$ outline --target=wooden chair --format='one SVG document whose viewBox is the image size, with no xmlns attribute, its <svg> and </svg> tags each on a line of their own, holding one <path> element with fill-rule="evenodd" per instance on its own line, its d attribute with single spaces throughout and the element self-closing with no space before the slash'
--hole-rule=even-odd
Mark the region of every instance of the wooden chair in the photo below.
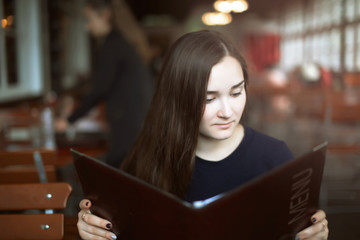
<svg viewBox="0 0 360 240">
<path fill-rule="evenodd" d="M 0 150 L 18 149 L 22 149 L 32 147 L 39 147 L 37 141 L 41 138 L 39 138 L 41 122 L 40 115 L 40 110 L 36 108 L 30 109 L 16 108 L 12 108 L 6 109 L 7 108 L 0 110 Z"/>
<path fill-rule="evenodd" d="M 64 236 L 64 216 L 62 213 L 46 214 L 41 212 L 34 213 L 27 213 L 23 210 L 38 210 L 55 209 L 60 210 L 66 207 L 67 200 L 72 190 L 71 186 L 67 183 L 61 182 L 55 183 L 16 184 L 8 184 L 0 185 L 0 211 L 5 211 L 5 213 L 0 215 L 0 239 L 7 239 L 62 239 Z"/>
<path fill-rule="evenodd" d="M 324 115 L 324 136 L 329 142 L 328 150 L 332 152 L 346 153 L 347 152 L 352 154 L 359 152 L 360 146 L 360 97 L 359 99 L 360 90 L 354 94 L 353 92 L 341 91 L 333 91 L 328 93 L 323 115 Z"/>
<path fill-rule="evenodd" d="M 25 183 L 52 182 L 56 181 L 56 168 L 55 170 L 56 150 L 40 149 L 32 149 L 30 150 L 8 151 L 0 151 L 0 184 Z"/>
<path fill-rule="evenodd" d="M 322 191 L 324 196 L 323 199 L 322 207 L 328 213 L 334 214 L 341 213 L 360 213 L 360 207 L 359 186 L 360 170 L 359 166 L 360 148 L 360 91 L 354 92 L 357 89 L 349 89 L 346 91 L 329 91 L 327 94 L 326 108 L 324 110 L 324 135 L 326 140 L 329 141 L 327 156 L 327 162 L 323 179 Z"/>
</svg>

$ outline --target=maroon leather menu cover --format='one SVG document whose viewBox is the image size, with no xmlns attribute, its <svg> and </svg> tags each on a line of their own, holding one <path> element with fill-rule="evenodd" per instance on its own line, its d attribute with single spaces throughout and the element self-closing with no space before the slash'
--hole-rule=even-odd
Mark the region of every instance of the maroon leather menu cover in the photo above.
<svg viewBox="0 0 360 240">
<path fill-rule="evenodd" d="M 150 239 L 165 240 L 195 240 L 204 239 L 208 240 L 231 239 L 272 239 L 277 240 L 294 239 L 294 234 L 310 225 L 310 217 L 318 208 L 319 195 L 325 159 L 327 143 L 323 143 L 311 151 L 271 171 L 260 177 L 221 195 L 204 202 L 188 203 L 168 193 L 130 175 L 125 172 L 107 165 L 102 162 L 71 149 L 75 166 L 85 195 L 93 204 L 91 212 L 108 220 L 113 223 L 113 232 L 121 239 L 146 240 Z"/>
</svg>

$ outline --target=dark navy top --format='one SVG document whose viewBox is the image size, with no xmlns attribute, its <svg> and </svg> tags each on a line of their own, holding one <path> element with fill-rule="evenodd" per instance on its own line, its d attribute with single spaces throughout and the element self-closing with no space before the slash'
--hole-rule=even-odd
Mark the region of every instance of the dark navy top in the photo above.
<svg viewBox="0 0 360 240">
<path fill-rule="evenodd" d="M 237 149 L 224 159 L 216 162 L 204 160 L 196 156 L 194 171 L 185 200 L 191 202 L 206 199 L 231 190 L 243 184 L 292 159 L 293 155 L 284 142 L 258 132 L 248 127 L 244 126 L 244 137 Z"/>
</svg>

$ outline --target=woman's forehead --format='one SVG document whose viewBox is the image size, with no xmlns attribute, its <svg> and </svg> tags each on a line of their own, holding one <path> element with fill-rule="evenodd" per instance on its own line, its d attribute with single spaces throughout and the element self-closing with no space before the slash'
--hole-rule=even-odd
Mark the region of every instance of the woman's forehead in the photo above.
<svg viewBox="0 0 360 240">
<path fill-rule="evenodd" d="M 238 61 L 238 60 L 233 57 L 227 56 L 222 59 L 218 64 L 214 65 L 211 71 L 208 83 L 207 90 L 208 91 L 218 91 L 221 89 L 226 89 L 231 88 L 236 85 L 243 81 L 244 81 L 243 71 L 241 65 Z"/>
</svg>

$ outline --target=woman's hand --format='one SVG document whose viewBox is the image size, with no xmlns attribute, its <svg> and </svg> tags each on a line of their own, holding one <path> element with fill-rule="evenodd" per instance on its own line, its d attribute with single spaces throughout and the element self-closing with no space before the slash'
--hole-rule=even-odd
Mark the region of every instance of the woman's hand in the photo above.
<svg viewBox="0 0 360 240">
<path fill-rule="evenodd" d="M 320 210 L 318 210 L 311 218 L 311 223 L 312 221 L 313 225 L 303 230 L 297 234 L 295 239 L 298 240 L 324 240 L 328 239 L 329 230 L 328 227 L 328 222 L 326 219 L 326 215 L 324 211 Z"/>
<path fill-rule="evenodd" d="M 79 205 L 81 210 L 78 214 L 78 220 L 77 225 L 80 237 L 85 240 L 89 240 L 94 239 L 99 240 L 116 239 L 116 235 L 110 231 L 113 225 L 108 221 L 94 215 L 90 211 L 91 203 L 88 199 L 83 199 Z"/>
<path fill-rule="evenodd" d="M 59 119 L 55 119 L 54 124 L 54 128 L 56 132 L 61 132 L 61 133 L 66 131 L 68 129 L 69 125 L 68 121 L 64 118 L 57 118 Z"/>
</svg>

